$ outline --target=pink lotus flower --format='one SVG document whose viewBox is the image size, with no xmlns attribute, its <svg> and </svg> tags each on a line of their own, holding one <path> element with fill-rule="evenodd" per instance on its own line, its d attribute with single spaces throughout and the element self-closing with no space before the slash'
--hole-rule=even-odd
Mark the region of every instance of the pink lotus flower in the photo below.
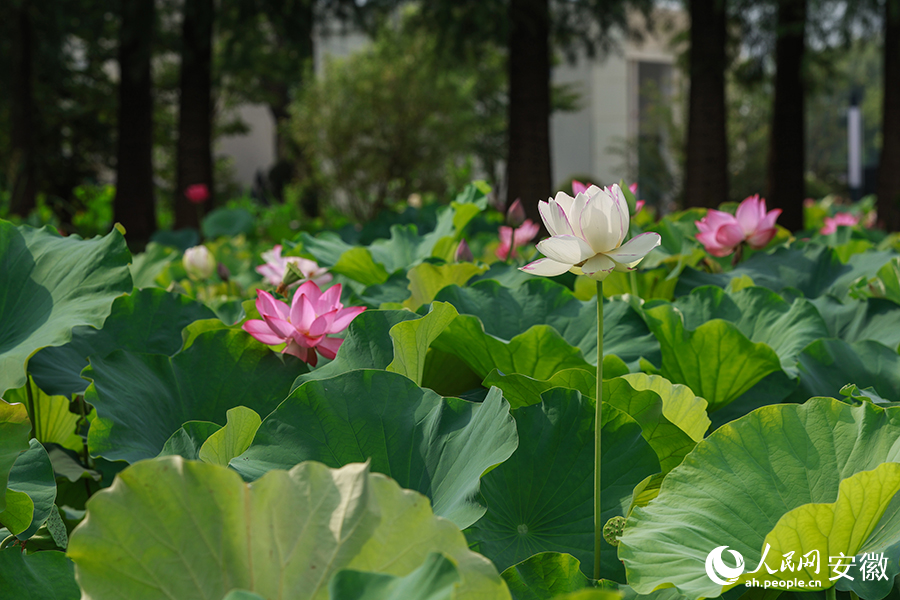
<svg viewBox="0 0 900 600">
<path fill-rule="evenodd" d="M 499 232 L 500 244 L 495 253 L 498 258 L 505 260 L 509 257 L 513 257 L 517 256 L 516 251 L 518 248 L 527 244 L 539 233 L 540 227 L 529 219 L 526 219 L 522 225 L 514 230 L 510 227 L 504 226 L 500 227 Z M 510 247 L 511 242 L 513 246 L 512 251 Z"/>
<path fill-rule="evenodd" d="M 760 249 L 766 246 L 776 234 L 775 221 L 781 213 L 781 209 L 766 210 L 765 200 L 756 195 L 746 198 L 739 206 L 735 215 L 716 210 L 710 209 L 702 220 L 695 223 L 699 231 L 696 237 L 710 254 L 721 258 L 730 254 L 744 241 L 753 249 Z"/>
<path fill-rule="evenodd" d="M 291 354 L 314 367 L 317 363 L 317 352 L 328 359 L 334 359 L 343 340 L 339 338 L 328 338 L 328 334 L 335 334 L 347 328 L 354 318 L 364 311 L 365 307 L 344 308 L 340 301 L 341 284 L 334 285 L 323 293 L 313 281 L 306 281 L 295 291 L 290 306 L 276 299 L 266 291 L 258 290 L 256 307 L 263 320 L 247 320 L 241 327 L 258 341 L 268 345 L 288 344 L 281 352 Z"/>
<path fill-rule="evenodd" d="M 210 197 L 208 186 L 205 184 L 194 184 L 187 187 L 184 192 L 185 197 L 191 202 L 196 204 L 200 204 L 206 201 Z"/>
<path fill-rule="evenodd" d="M 326 268 L 320 266 L 314 261 L 298 257 L 281 257 L 282 245 L 276 245 L 272 250 L 262 253 L 262 257 L 267 263 L 256 267 L 256 271 L 265 277 L 266 282 L 277 287 L 282 281 L 286 272 L 288 263 L 293 263 L 304 276 L 305 280 L 311 280 L 320 285 L 328 283 L 334 278 L 328 273 Z"/>
<path fill-rule="evenodd" d="M 855 226 L 860 222 L 857 216 L 846 212 L 836 213 L 834 217 L 825 217 L 824 226 L 820 229 L 820 233 L 824 235 L 828 235 L 836 232 L 838 226 Z"/>
<path fill-rule="evenodd" d="M 587 189 L 592 185 L 590 184 L 585 184 L 573 179 L 572 184 L 573 194 L 577 195 L 579 193 L 585 193 Z M 634 214 L 638 214 L 642 209 L 645 204 L 645 200 L 637 200 Z M 629 190 L 633 195 L 637 193 L 638 185 L 636 181 L 628 186 Z"/>
</svg>

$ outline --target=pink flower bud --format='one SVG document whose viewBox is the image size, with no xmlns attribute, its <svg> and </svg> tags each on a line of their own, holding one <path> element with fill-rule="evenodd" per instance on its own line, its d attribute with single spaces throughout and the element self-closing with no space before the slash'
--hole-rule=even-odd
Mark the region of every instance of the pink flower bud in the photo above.
<svg viewBox="0 0 900 600">
<path fill-rule="evenodd" d="M 187 187 L 184 192 L 185 197 L 191 202 L 196 204 L 200 204 L 208 200 L 210 196 L 208 186 L 205 184 L 194 184 Z"/>
<path fill-rule="evenodd" d="M 514 228 L 518 227 L 524 223 L 526 215 L 520 199 L 516 199 L 507 212 L 507 224 Z"/>
<path fill-rule="evenodd" d="M 474 262 L 474 257 L 465 239 L 462 239 L 459 244 L 456 250 L 455 255 L 455 262 Z"/>
</svg>

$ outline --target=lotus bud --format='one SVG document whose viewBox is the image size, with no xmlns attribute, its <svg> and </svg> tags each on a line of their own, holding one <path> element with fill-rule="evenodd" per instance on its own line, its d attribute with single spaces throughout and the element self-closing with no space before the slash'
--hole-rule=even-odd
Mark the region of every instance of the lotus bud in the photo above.
<svg viewBox="0 0 900 600">
<path fill-rule="evenodd" d="M 455 255 L 455 262 L 474 262 L 474 257 L 465 239 L 462 239 L 459 244 L 456 250 Z"/>
<path fill-rule="evenodd" d="M 183 259 L 183 263 L 185 270 L 190 278 L 200 281 L 209 279 L 216 270 L 217 264 L 216 260 L 206 247 L 201 245 L 190 248 L 185 251 Z"/>
<path fill-rule="evenodd" d="M 515 229 L 520 226 L 525 222 L 526 214 L 520 199 L 516 199 L 507 212 L 507 224 Z"/>
</svg>

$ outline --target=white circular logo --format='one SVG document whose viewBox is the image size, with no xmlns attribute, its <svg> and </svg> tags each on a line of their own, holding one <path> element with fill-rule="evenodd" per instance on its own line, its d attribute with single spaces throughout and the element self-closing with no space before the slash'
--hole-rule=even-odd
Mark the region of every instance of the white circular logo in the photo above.
<svg viewBox="0 0 900 600">
<path fill-rule="evenodd" d="M 730 567 L 723 562 L 722 554 L 729 546 L 719 546 L 710 552 L 706 559 L 705 566 L 708 577 L 714 582 L 720 585 L 728 585 L 736 582 L 738 577 L 743 573 L 744 567 L 744 560 L 741 554 L 734 550 L 728 550 L 733 557 L 736 563 L 736 567 Z"/>
</svg>

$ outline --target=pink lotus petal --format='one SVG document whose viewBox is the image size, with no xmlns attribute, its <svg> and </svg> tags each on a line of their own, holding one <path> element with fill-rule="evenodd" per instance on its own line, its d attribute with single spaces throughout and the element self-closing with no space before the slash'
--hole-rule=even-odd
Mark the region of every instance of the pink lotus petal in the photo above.
<svg viewBox="0 0 900 600">
<path fill-rule="evenodd" d="M 291 308 L 292 317 L 291 321 L 297 330 L 303 332 L 308 332 L 311 325 L 317 316 L 316 311 L 311 301 L 308 296 L 300 295 L 298 301 L 293 304 Z"/>
<path fill-rule="evenodd" d="M 338 309 L 334 309 L 315 318 L 309 328 L 308 333 L 309 337 L 319 337 L 331 332 L 332 323 L 338 313 Z"/>
<path fill-rule="evenodd" d="M 579 193 L 584 193 L 588 188 L 590 184 L 585 184 L 580 182 L 576 180 L 572 180 L 572 186 L 573 194 L 576 195 Z"/>
<path fill-rule="evenodd" d="M 275 299 L 270 293 L 258 289 L 258 295 L 256 303 L 256 307 L 261 316 L 276 316 L 285 320 L 290 320 L 290 315 L 289 308 L 286 304 Z"/>
<path fill-rule="evenodd" d="M 525 220 L 521 226 L 515 230 L 513 237 L 516 248 L 528 243 L 537 235 L 540 230 L 539 226 L 530 220 Z"/>
<path fill-rule="evenodd" d="M 264 320 L 274 334 L 279 336 L 283 339 L 285 339 L 293 337 L 295 330 L 291 323 L 276 316 L 263 315 Z"/>
<path fill-rule="evenodd" d="M 339 310 L 332 323 L 331 329 L 327 332 L 331 334 L 340 332 L 347 328 L 352 321 L 360 314 L 365 311 L 365 307 L 348 307 Z"/>
<path fill-rule="evenodd" d="M 636 214 L 640 213 L 645 204 L 645 200 L 637 200 L 636 203 L 635 214 Z"/>
<path fill-rule="evenodd" d="M 324 338 L 316 348 L 323 357 L 334 360 L 336 354 L 344 340 L 339 338 Z"/>
<path fill-rule="evenodd" d="M 296 303 L 301 296 L 305 296 L 310 300 L 313 305 L 316 305 L 321 295 L 321 290 L 313 281 L 306 281 L 297 288 L 292 299 L 292 305 Z"/>
<path fill-rule="evenodd" d="M 744 232 L 740 225 L 736 223 L 729 223 L 718 228 L 716 232 L 716 240 L 721 246 L 728 247 L 734 247 L 741 243 L 745 237 Z"/>
<path fill-rule="evenodd" d="M 242 329 L 251 335 L 255 339 L 260 342 L 267 345 L 278 345 L 284 343 L 285 339 L 272 332 L 271 328 L 263 320 L 248 320 L 242 325 Z"/>
<path fill-rule="evenodd" d="M 629 190 L 632 194 L 636 194 L 637 192 L 638 186 L 638 182 L 634 182 L 628 186 Z"/>
<path fill-rule="evenodd" d="M 764 218 L 765 213 L 760 214 L 760 208 L 765 209 L 764 201 L 760 204 L 759 195 L 745 198 L 738 207 L 735 214 L 735 218 L 743 231 L 745 237 L 751 236 L 758 228 L 761 218 Z"/>
<path fill-rule="evenodd" d="M 754 234 L 747 238 L 747 242 L 752 249 L 758 250 L 763 248 L 775 237 L 777 230 L 775 227 L 767 229 L 758 229 Z"/>
<path fill-rule="evenodd" d="M 321 294 L 316 309 L 317 314 L 323 314 L 331 310 L 342 308 L 343 306 L 340 302 L 340 297 L 342 292 L 342 288 L 341 284 L 336 284 Z"/>
</svg>

